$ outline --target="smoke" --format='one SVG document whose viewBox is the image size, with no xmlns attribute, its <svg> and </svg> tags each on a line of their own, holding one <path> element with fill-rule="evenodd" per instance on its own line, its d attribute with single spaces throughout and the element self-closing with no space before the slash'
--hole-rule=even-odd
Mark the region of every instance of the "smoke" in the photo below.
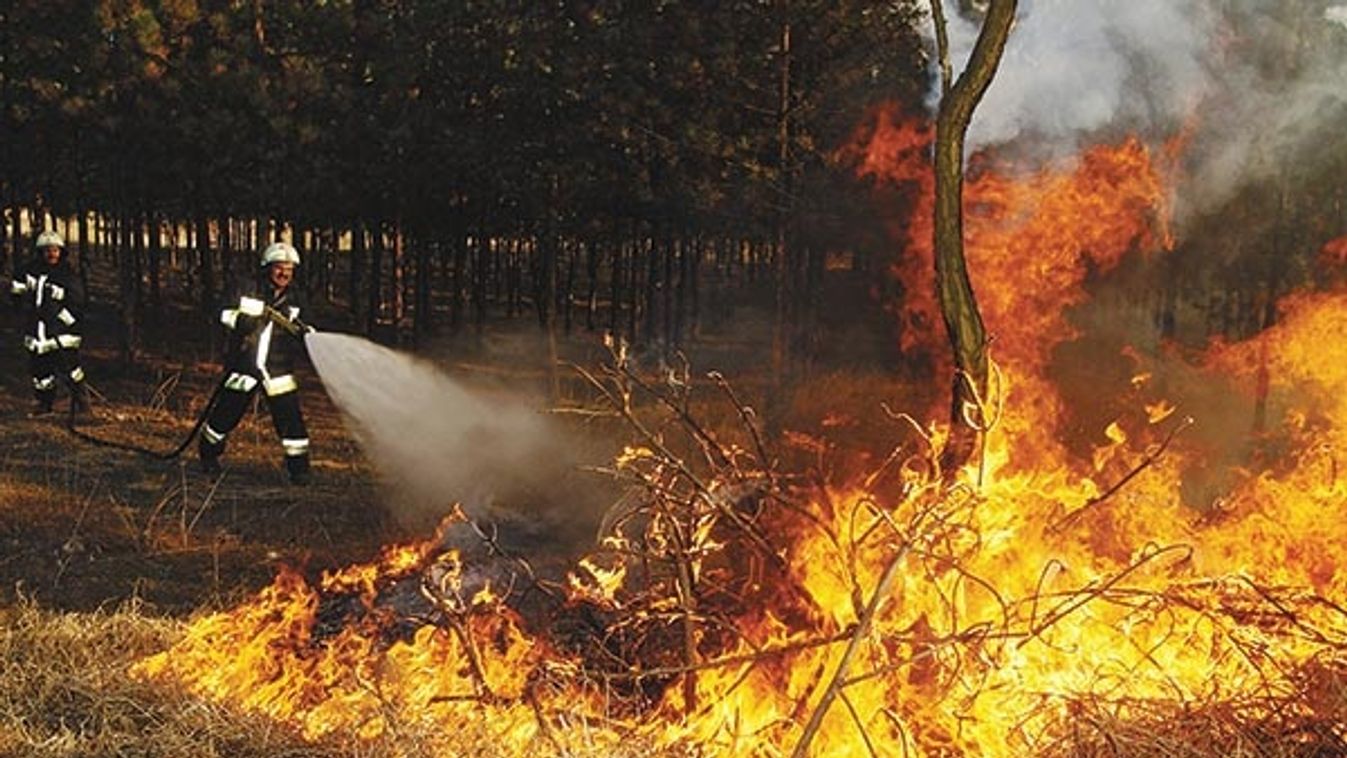
<svg viewBox="0 0 1347 758">
<path fill-rule="evenodd" d="M 392 502 L 403 522 L 419 527 L 448 513 L 458 502 L 473 520 L 498 525 L 503 542 L 522 547 L 546 546 L 552 553 L 593 540 L 602 511 L 612 495 L 598 478 L 578 471 L 585 454 L 583 445 L 527 400 L 512 394 L 492 394 L 468 390 L 428 362 L 349 335 L 321 332 L 307 337 L 308 351 L 327 391 L 391 492 Z"/>
<path fill-rule="evenodd" d="M 1038 140 L 1057 141 L 1074 152 L 1077 138 L 1123 121 L 1181 118 L 1211 88 L 1211 78 L 1204 65 L 1215 30 L 1215 20 L 1202 0 L 1028 0 L 1022 3 L 1000 67 L 970 127 L 969 144 L 971 148 L 1012 141 L 1024 133 Z M 951 57 L 957 68 L 968 58 L 979 28 L 977 23 L 956 14 L 949 18 Z"/>
<path fill-rule="evenodd" d="M 999 71 L 976 113 L 967 138 L 970 150 L 1012 142 L 1029 143 L 1056 156 L 1075 154 L 1082 145 L 1124 130 L 1165 137 L 1190 126 L 1196 129 L 1185 167 L 1188 177 L 1177 210 L 1181 217 L 1214 208 L 1250 182 L 1268 178 L 1285 165 L 1297 163 L 1331 130 L 1337 130 L 1347 114 L 1347 56 L 1342 55 L 1347 5 L 1251 0 L 1236 3 L 1195 0 L 1023 0 Z M 951 59 L 958 73 L 975 41 L 979 23 L 950 13 Z"/>
</svg>

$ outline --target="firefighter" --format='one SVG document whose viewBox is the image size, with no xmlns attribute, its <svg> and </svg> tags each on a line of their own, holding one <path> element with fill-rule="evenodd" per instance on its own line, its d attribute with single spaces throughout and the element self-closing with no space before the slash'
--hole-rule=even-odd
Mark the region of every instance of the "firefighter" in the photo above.
<svg viewBox="0 0 1347 758">
<path fill-rule="evenodd" d="M 52 413 L 58 380 L 69 388 L 72 412 L 81 415 L 88 414 L 87 388 L 79 357 L 79 349 L 82 341 L 80 323 L 84 301 L 83 286 L 66 258 L 63 237 L 54 231 L 43 231 L 35 241 L 35 258 L 15 274 L 10 291 L 21 303 L 25 312 L 26 331 L 22 340 L 28 353 L 36 404 L 30 415 L 36 417 Z"/>
<path fill-rule="evenodd" d="M 220 318 L 229 331 L 224 366 L 223 387 L 203 426 L 199 443 L 201 470 L 216 476 L 221 470 L 219 459 L 225 450 L 227 435 L 237 426 L 256 390 L 262 389 L 275 427 L 283 448 L 285 466 L 291 483 L 305 484 L 309 477 L 309 440 L 302 414 L 297 383 L 292 369 L 303 352 L 303 334 L 311 329 L 301 322 L 302 296 L 292 284 L 300 259 L 295 247 L 282 241 L 269 245 L 261 255 L 261 281 L 253 288 L 242 288 L 226 300 Z"/>
</svg>

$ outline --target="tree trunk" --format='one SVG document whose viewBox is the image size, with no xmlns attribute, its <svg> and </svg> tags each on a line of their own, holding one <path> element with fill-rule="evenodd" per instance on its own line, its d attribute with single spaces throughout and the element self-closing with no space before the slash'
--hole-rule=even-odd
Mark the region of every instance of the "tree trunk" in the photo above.
<svg viewBox="0 0 1347 758">
<path fill-rule="evenodd" d="M 597 240 L 593 240 L 585 245 L 586 255 L 586 274 L 587 278 L 586 311 L 585 315 L 586 329 L 591 332 L 595 330 L 595 321 L 597 306 L 597 297 L 600 245 Z"/>
<path fill-rule="evenodd" d="M 648 343 L 652 343 L 657 337 L 657 313 L 660 264 L 659 256 L 660 252 L 657 248 L 656 237 L 653 235 L 643 240 L 642 245 L 646 260 L 645 271 L 646 276 L 644 290 L 644 339 Z"/>
<path fill-rule="evenodd" d="M 78 211 L 77 226 L 79 257 L 79 274 L 84 291 L 89 293 L 89 277 L 92 269 L 93 245 L 88 224 L 87 212 L 82 203 Z"/>
<path fill-rule="evenodd" d="M 1 199 L 0 201 L 0 271 L 11 272 L 16 268 L 11 266 L 10 243 L 11 239 L 9 223 L 9 210 Z"/>
<path fill-rule="evenodd" d="M 781 23 L 777 125 L 777 153 L 781 206 L 775 221 L 775 243 L 773 252 L 774 274 L 774 312 L 771 357 L 771 383 L 775 391 L 770 395 L 773 400 L 781 398 L 785 380 L 791 302 L 789 282 L 790 262 L 793 252 L 787 228 L 794 213 L 789 199 L 792 193 L 792 170 L 790 166 L 791 106 L 791 57 L 792 29 L 789 20 L 783 17 Z M 784 17 L 787 2 L 782 0 L 778 5 Z M 776 414 L 768 412 L 769 423 L 775 419 Z"/>
<path fill-rule="evenodd" d="M 555 295 L 558 285 L 557 257 L 559 242 L 550 230 L 545 233 L 541 241 L 543 259 L 546 267 L 543 276 L 545 282 L 543 302 L 544 314 L 544 325 L 548 341 L 548 372 L 550 383 L 552 404 L 556 405 L 560 403 L 560 381 L 555 309 L 550 306 L 556 301 Z"/>
<path fill-rule="evenodd" d="M 392 225 L 391 230 L 393 279 L 392 286 L 392 319 L 395 336 L 395 343 L 400 344 L 407 313 L 405 292 L 407 285 L 407 267 L 406 244 L 402 221 L 399 217 Z"/>
<path fill-rule="evenodd" d="M 503 271 L 500 275 L 504 280 L 504 294 L 503 298 L 506 317 L 512 319 L 521 311 L 520 298 L 520 289 L 522 285 L 521 258 L 518 242 L 514 240 L 503 240 L 497 247 L 496 255 L 503 256 Z M 498 271 L 502 269 L 499 265 Z"/>
<path fill-rule="evenodd" d="M 216 225 L 218 232 L 218 239 L 222 286 L 229 284 L 232 278 L 232 256 L 231 252 L 233 239 L 230 218 L 225 215 L 216 219 Z"/>
<path fill-rule="evenodd" d="M 660 259 L 662 263 L 660 290 L 662 324 L 661 324 L 663 348 L 663 354 L 667 360 L 672 355 L 673 343 L 673 295 L 674 279 L 673 275 L 674 241 L 673 237 L 666 232 L 661 239 Z"/>
<path fill-rule="evenodd" d="M 462 326 L 464 319 L 464 304 L 465 268 L 467 264 L 467 246 L 468 242 L 466 234 L 456 232 L 453 239 L 453 264 L 451 302 L 452 306 L 451 329 L 454 334 L 458 333 Z"/>
<path fill-rule="evenodd" d="M 361 290 L 361 273 L 363 269 L 367 243 L 366 231 L 362 220 L 354 220 L 351 225 L 351 248 L 348 263 L 348 309 L 353 322 L 358 322 L 360 314 Z"/>
<path fill-rule="evenodd" d="M 489 254 L 488 249 L 489 243 L 485 236 L 486 223 L 479 225 L 479 235 L 474 239 L 475 245 L 471 275 L 472 281 L 472 298 L 474 310 L 474 325 L 479 336 L 484 329 L 486 318 L 486 305 L 487 285 L 485 273 L 485 262 Z"/>
<path fill-rule="evenodd" d="M 627 282 L 628 310 L 627 314 L 628 328 L 627 338 L 633 343 L 638 339 L 637 326 L 640 315 L 640 299 L 642 294 L 640 276 L 642 268 L 640 264 L 640 253 L 644 247 L 643 237 L 634 237 L 630 242 L 629 264 L 627 268 Z"/>
<path fill-rule="evenodd" d="M 427 240 L 418 238 L 415 251 L 413 343 L 419 346 L 432 327 L 431 270 L 432 252 Z"/>
<path fill-rule="evenodd" d="M 162 252 L 161 224 L 157 213 L 152 212 L 147 215 L 147 251 L 150 291 L 149 295 L 151 310 L 155 317 L 156 322 L 162 322 L 162 299 L 161 276 Z"/>
<path fill-rule="evenodd" d="M 138 321 L 143 321 L 145 300 L 144 289 L 144 258 L 145 238 L 144 234 L 145 218 L 143 213 L 138 212 L 132 216 L 128 226 L 128 232 L 131 236 L 129 253 L 131 258 L 133 287 L 133 303 Z"/>
<path fill-rule="evenodd" d="M 554 242 L 549 238 L 545 238 L 539 249 L 536 242 L 532 257 L 535 263 L 533 289 L 535 310 L 541 326 L 546 329 L 550 328 L 551 310 L 555 288 L 556 248 Z"/>
<path fill-rule="evenodd" d="M 1015 15 L 1017 0 L 992 0 L 965 70 L 951 86 L 946 79 L 936 123 L 934 238 L 936 285 L 941 311 L 952 348 L 956 370 L 953 380 L 951 436 L 943 457 L 944 471 L 952 473 L 972 457 L 983 421 L 977 414 L 981 399 L 986 397 L 988 370 L 985 329 L 969 279 L 964 253 L 962 202 L 964 142 L 973 113 L 996 73 Z M 940 38 L 945 34 L 940 0 L 932 4 Z M 940 52 L 942 61 L 947 61 L 947 50 L 943 45 Z"/>
<path fill-rule="evenodd" d="M 690 306 L 690 316 L 687 330 L 688 340 L 694 340 L 700 336 L 701 314 L 701 288 L 700 284 L 702 259 L 704 254 L 704 238 L 699 236 L 694 239 L 689 266 Z"/>
<path fill-rule="evenodd" d="M 558 294 L 557 307 L 563 315 L 564 333 L 569 336 L 573 328 L 573 317 L 574 291 L 579 252 L 574 241 L 566 243 L 563 247 L 566 252 L 566 273 L 565 282 Z"/>
<path fill-rule="evenodd" d="M 621 239 L 615 241 L 612 247 L 612 262 L 610 278 L 610 305 L 608 330 L 611 335 L 615 336 L 619 334 L 620 306 L 622 295 L 622 286 L 624 245 Z"/>
<path fill-rule="evenodd" d="M 692 236 L 685 232 L 680 236 L 677 246 L 677 268 L 678 274 L 676 283 L 673 328 L 671 339 L 672 344 L 678 349 L 682 348 L 685 334 L 688 299 L 688 288 L 689 268 L 691 256 Z"/>
<path fill-rule="evenodd" d="M 373 337 L 377 326 L 383 301 L 382 294 L 382 255 L 385 243 L 385 230 L 383 221 L 379 221 L 374 224 L 371 237 L 370 255 L 367 284 L 367 307 L 365 331 L 366 335 Z"/>
<path fill-rule="evenodd" d="M 119 319 L 121 328 L 119 336 L 119 347 L 123 364 L 128 367 L 134 364 L 138 340 L 138 328 L 135 298 L 134 264 L 135 250 L 132 243 L 133 224 L 130 215 L 123 214 L 119 222 L 119 243 L 115 246 L 118 251 Z"/>
</svg>

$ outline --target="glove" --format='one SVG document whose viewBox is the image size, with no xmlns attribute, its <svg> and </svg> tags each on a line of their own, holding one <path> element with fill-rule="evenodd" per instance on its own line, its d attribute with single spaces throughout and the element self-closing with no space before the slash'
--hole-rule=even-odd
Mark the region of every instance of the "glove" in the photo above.
<svg viewBox="0 0 1347 758">
<path fill-rule="evenodd" d="M 239 301 L 239 312 L 245 315 L 253 317 L 259 317 L 263 314 L 265 305 L 263 301 L 246 297 L 241 297 Z"/>
<path fill-rule="evenodd" d="M 63 300 L 65 296 L 65 289 L 59 285 L 53 284 L 47 284 L 48 291 L 52 300 L 59 301 Z"/>
</svg>

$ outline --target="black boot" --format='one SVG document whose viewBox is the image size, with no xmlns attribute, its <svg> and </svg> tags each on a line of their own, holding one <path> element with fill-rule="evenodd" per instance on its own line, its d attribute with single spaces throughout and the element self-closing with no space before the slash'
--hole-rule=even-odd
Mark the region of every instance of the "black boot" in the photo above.
<svg viewBox="0 0 1347 758">
<path fill-rule="evenodd" d="M 199 466 L 202 473 L 212 477 L 219 476 L 223 470 L 219 460 L 222 450 L 220 446 L 211 444 L 204 439 L 200 439 L 198 444 Z"/>
<path fill-rule="evenodd" d="M 91 411 L 88 396 L 87 387 L 83 381 L 78 381 L 71 384 L 71 411 L 72 417 L 78 421 L 88 421 L 91 416 Z"/>
<path fill-rule="evenodd" d="M 310 479 L 310 471 L 309 458 L 306 456 L 290 456 L 285 458 L 285 463 L 290 483 L 297 485 L 307 485 Z"/>
<path fill-rule="evenodd" d="M 52 414 L 55 395 L 54 390 L 40 390 L 35 393 L 35 404 L 28 414 L 29 418 L 39 418 Z"/>
</svg>

